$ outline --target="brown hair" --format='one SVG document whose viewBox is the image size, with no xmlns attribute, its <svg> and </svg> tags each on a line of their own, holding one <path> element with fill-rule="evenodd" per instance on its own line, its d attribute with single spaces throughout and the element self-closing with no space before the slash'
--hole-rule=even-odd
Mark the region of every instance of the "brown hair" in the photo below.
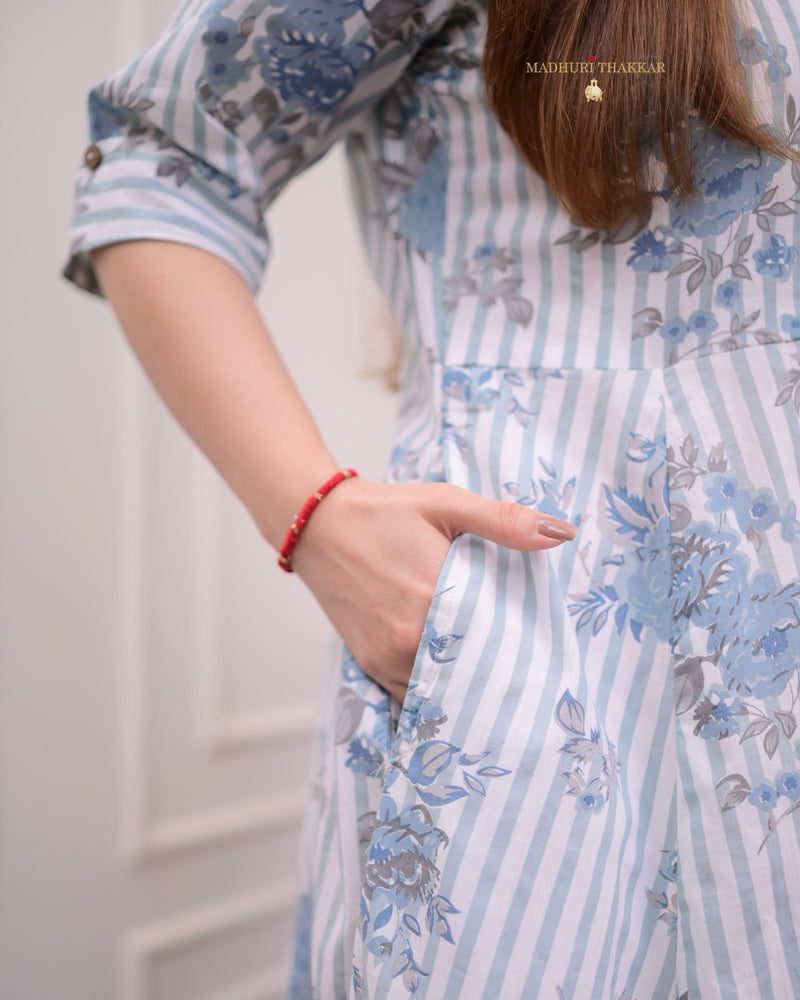
<svg viewBox="0 0 800 1000">
<path fill-rule="evenodd" d="M 798 152 L 757 122 L 737 48 L 732 3 L 728 0 L 491 0 L 483 65 L 488 103 L 524 158 L 553 188 L 557 196 L 578 222 L 596 229 L 610 229 L 650 212 L 654 179 L 648 167 L 647 150 L 660 146 L 667 174 L 679 198 L 693 194 L 691 113 L 696 110 L 708 124 L 730 139 L 757 146 L 768 153 L 797 160 Z M 635 59 L 649 65 L 663 64 L 663 72 L 596 73 L 603 90 L 602 101 L 590 102 L 583 96 L 591 72 L 529 72 L 528 64 L 586 63 L 594 55 L 594 65 Z"/>
</svg>

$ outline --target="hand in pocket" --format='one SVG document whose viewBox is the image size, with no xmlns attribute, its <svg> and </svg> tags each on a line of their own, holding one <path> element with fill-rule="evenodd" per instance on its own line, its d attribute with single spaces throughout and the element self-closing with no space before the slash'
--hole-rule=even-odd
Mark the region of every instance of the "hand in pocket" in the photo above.
<svg viewBox="0 0 800 1000">
<path fill-rule="evenodd" d="M 448 483 L 379 484 L 353 478 L 337 487 L 325 500 L 307 526 L 293 556 L 293 563 L 364 672 L 402 703 L 435 588 L 452 540 L 459 534 L 472 533 L 509 548 L 531 550 L 551 548 L 575 537 L 575 526 L 519 504 L 486 498 Z"/>
</svg>

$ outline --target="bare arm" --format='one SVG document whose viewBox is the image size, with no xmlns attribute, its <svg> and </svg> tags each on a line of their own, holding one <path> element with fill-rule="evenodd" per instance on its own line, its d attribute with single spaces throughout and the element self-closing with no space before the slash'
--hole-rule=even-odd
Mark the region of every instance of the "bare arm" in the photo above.
<svg viewBox="0 0 800 1000">
<path fill-rule="evenodd" d="M 293 384 L 269 336 L 247 285 L 238 273 L 216 257 L 196 248 L 176 243 L 143 240 L 112 244 L 92 253 L 101 288 L 111 302 L 131 346 L 152 383 L 176 418 L 218 469 L 250 513 L 263 536 L 276 548 L 281 544 L 291 519 L 309 494 L 338 468 Z"/>
<path fill-rule="evenodd" d="M 246 283 L 229 265 L 207 252 L 178 243 L 137 240 L 107 246 L 92 252 L 98 278 L 139 361 L 168 407 L 242 500 L 266 540 L 279 548 L 290 522 L 306 497 L 338 468 L 272 344 Z M 351 478 L 333 491 L 310 520 L 295 551 L 292 562 L 365 672 L 402 701 L 437 577 L 453 537 L 470 531 L 511 548 L 532 549 L 550 548 L 575 534 L 572 526 L 514 503 L 487 499 L 456 486 L 442 483 L 382 484 Z"/>
</svg>

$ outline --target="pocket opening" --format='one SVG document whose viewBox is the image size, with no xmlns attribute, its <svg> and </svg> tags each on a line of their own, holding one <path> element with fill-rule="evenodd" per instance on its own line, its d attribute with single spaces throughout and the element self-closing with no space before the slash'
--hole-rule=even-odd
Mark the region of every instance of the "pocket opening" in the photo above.
<svg viewBox="0 0 800 1000">
<path fill-rule="evenodd" d="M 405 698 L 401 705 L 395 698 L 390 698 L 390 743 L 391 757 L 395 757 L 399 746 L 403 742 L 405 730 L 413 728 L 420 701 L 430 687 L 430 680 L 437 667 L 430 655 L 428 647 L 435 632 L 434 625 L 441 597 L 448 587 L 451 571 L 459 541 L 464 535 L 458 535 L 451 542 L 440 570 L 425 617 L 421 636 L 417 648 Z"/>
</svg>

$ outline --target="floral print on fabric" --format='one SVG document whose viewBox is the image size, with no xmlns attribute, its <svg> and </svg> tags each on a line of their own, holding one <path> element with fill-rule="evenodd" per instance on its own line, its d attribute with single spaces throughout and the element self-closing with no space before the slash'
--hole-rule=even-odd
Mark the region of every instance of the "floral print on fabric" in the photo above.
<svg viewBox="0 0 800 1000">
<path fill-rule="evenodd" d="M 253 149 L 268 145 L 275 153 L 264 165 L 262 212 L 292 175 L 323 152 L 372 99 L 377 101 L 388 154 L 374 165 L 381 190 L 381 219 L 394 221 L 396 237 L 413 247 L 423 256 L 443 253 L 448 162 L 446 134 L 439 123 L 434 93 L 437 80 L 452 82 L 477 65 L 476 56 L 453 43 L 453 35 L 477 24 L 477 6 L 470 2 L 457 3 L 438 24 L 426 19 L 431 0 L 410 6 L 402 0 L 387 0 L 367 6 L 358 0 L 336 0 L 329 4 L 256 4 L 246 9 L 232 0 L 216 0 L 200 39 L 204 59 L 193 86 L 198 110 Z M 156 141 L 163 154 L 153 161 L 154 174 L 182 187 L 192 178 L 225 186 L 228 199 L 241 197 L 243 187 L 202 157 L 189 152 L 160 129 L 162 108 L 112 80 L 95 89 L 90 96 L 90 119 L 95 142 L 125 133 L 127 149 Z M 384 94 L 377 88 L 388 64 L 407 61 L 396 87 Z M 428 38 L 413 60 L 415 40 Z M 349 137 L 355 146 L 363 139 L 356 128 Z"/>
<path fill-rule="evenodd" d="M 782 378 L 785 383 L 775 399 L 775 406 L 782 406 L 791 402 L 796 413 L 800 416 L 800 351 L 793 353 L 793 358 L 798 364 L 782 374 Z M 786 314 L 781 319 L 782 328 L 791 334 L 792 339 L 800 339 L 800 318 Z"/>
<path fill-rule="evenodd" d="M 453 311 L 462 297 L 477 296 L 482 306 L 489 307 L 502 302 L 508 320 L 524 327 L 528 326 L 534 314 L 533 304 L 525 297 L 517 294 L 523 283 L 523 277 L 515 277 L 504 274 L 516 264 L 515 256 L 506 248 L 498 247 L 491 243 L 479 245 L 473 252 L 471 260 L 463 260 L 457 273 L 445 280 L 444 287 L 444 307 L 446 311 Z M 500 276 L 495 276 L 494 272 L 500 272 Z"/>
<path fill-rule="evenodd" d="M 678 858 L 676 852 L 664 850 L 664 863 L 660 866 L 656 880 L 651 888 L 646 889 L 647 901 L 659 911 L 658 920 L 666 924 L 668 933 L 672 936 L 676 934 L 678 921 L 677 900 L 677 888 Z"/>
<path fill-rule="evenodd" d="M 410 994 L 416 992 L 421 976 L 427 975 L 414 958 L 414 946 L 420 944 L 424 933 L 435 933 L 448 943 L 454 943 L 448 917 L 459 912 L 449 899 L 434 892 L 440 873 L 436 864 L 437 852 L 448 842 L 445 832 L 433 825 L 430 813 L 424 806 L 417 805 L 398 813 L 393 799 L 385 795 L 378 811 L 364 818 L 369 822 L 363 837 L 371 839 L 360 914 L 361 935 L 365 941 L 370 934 L 367 949 L 382 964 L 390 963 L 392 978 L 399 977 Z M 424 918 L 422 923 L 413 912 L 403 912 L 412 904 L 424 905 Z M 356 966 L 354 973 L 356 996 L 361 995 L 359 970 Z M 371 906 L 376 903 L 377 914 L 371 919 Z"/>
<path fill-rule="evenodd" d="M 394 737 L 413 747 L 406 759 L 398 759 L 384 775 L 383 792 L 377 811 L 362 814 L 360 839 L 367 847 L 359 922 L 361 936 L 374 963 L 390 970 L 391 978 L 399 978 L 410 994 L 417 992 L 421 978 L 429 975 L 419 957 L 429 936 L 437 936 L 449 944 L 455 943 L 451 919 L 460 912 L 455 901 L 437 891 L 441 870 L 440 857 L 450 843 L 441 810 L 469 797 L 487 798 L 491 780 L 509 775 L 510 770 L 490 763 L 488 751 L 470 752 L 436 736 L 447 719 L 442 709 L 419 695 L 411 685 Z M 427 639 L 428 653 L 435 662 L 450 662 L 445 652 L 458 644 L 459 636 L 432 636 Z M 398 782 L 415 790 L 417 803 L 401 809 L 390 790 Z M 363 756 L 351 753 L 346 766 L 358 772 Z M 361 995 L 361 968 L 354 966 L 355 995 Z"/>
<path fill-rule="evenodd" d="M 688 356 L 733 350 L 747 342 L 767 344 L 789 339 L 758 323 L 762 309 L 743 312 L 743 282 L 753 282 L 754 275 L 779 282 L 792 280 L 800 256 L 789 235 L 774 231 L 779 221 L 797 214 L 800 203 L 800 167 L 794 164 L 790 172 L 792 187 L 788 190 L 773 182 L 783 162 L 757 149 L 740 145 L 710 130 L 699 119 L 694 125 L 693 153 L 698 194 L 683 201 L 668 189 L 658 192 L 653 209 L 618 232 L 603 233 L 573 229 L 556 240 L 555 244 L 568 244 L 578 253 L 586 252 L 597 243 L 611 244 L 630 241 L 626 263 L 635 273 L 664 274 L 665 280 L 684 280 L 688 299 L 705 296 L 707 307 L 694 306 L 679 314 L 665 312 L 663 306 L 647 305 L 634 313 L 633 339 L 644 339 L 656 333 L 665 341 L 667 363 L 672 364 Z M 776 81 L 782 74 L 757 31 L 744 46 L 749 61 L 766 60 Z M 785 102 L 786 128 L 790 143 L 800 142 L 800 118 L 794 98 L 790 95 Z M 669 221 L 649 225 L 660 201 L 668 210 Z M 708 237 L 720 237 L 710 245 L 700 242 Z M 791 338 L 799 335 L 780 326 Z"/>
<path fill-rule="evenodd" d="M 665 438 L 651 439 L 631 432 L 627 460 L 639 464 L 646 463 L 646 493 L 632 493 L 627 486 L 604 485 L 599 516 L 599 528 L 621 551 L 605 557 L 603 563 L 609 575 L 606 579 L 594 581 L 589 592 L 570 594 L 569 612 L 576 618 L 576 630 L 589 629 L 595 636 L 611 622 L 618 633 L 627 628 L 638 641 L 645 627 L 652 627 L 659 639 L 670 640 L 674 618 L 669 604 L 672 578 L 669 548 L 670 528 L 667 487 Z"/>
<path fill-rule="evenodd" d="M 799 543 L 800 529 L 795 501 L 781 504 L 769 490 L 757 489 L 729 474 L 723 445 L 716 445 L 706 451 L 688 434 L 679 450 L 633 433 L 629 461 L 652 463 L 646 495 L 631 494 L 625 487 L 605 486 L 599 526 L 623 551 L 604 560 L 610 575 L 587 594 L 575 595 L 570 609 L 578 630 L 629 629 L 639 642 L 647 628 L 675 648 L 676 711 L 680 715 L 692 712 L 693 735 L 704 741 L 758 741 L 763 752 L 763 767 L 777 755 L 782 741 L 791 744 L 797 730 L 800 693 L 800 582 L 782 583 L 773 573 L 751 569 L 753 558 L 766 545 Z M 718 780 L 723 811 L 745 804 L 767 815 L 767 838 L 780 822 L 800 809 L 800 771 L 782 769 L 771 780 L 758 773 L 733 772 Z M 680 652 L 682 639 L 690 634 L 705 636 L 705 652 L 688 655 Z M 702 491 L 708 520 L 697 518 L 697 492 Z"/>
<path fill-rule="evenodd" d="M 737 22 L 735 26 L 739 53 L 743 64 L 754 66 L 764 61 L 769 79 L 774 83 L 789 76 L 791 71 L 786 59 L 787 55 L 787 50 L 785 46 L 779 43 L 776 48 L 768 45 L 760 30 L 751 27 L 743 31 L 741 25 Z"/>
<path fill-rule="evenodd" d="M 443 27 L 417 55 L 404 79 L 381 103 L 379 112 L 381 124 L 394 150 L 404 146 L 400 154 L 381 158 L 376 165 L 384 206 L 380 217 L 385 221 L 396 218 L 393 236 L 426 261 L 431 253 L 443 255 L 445 247 L 445 210 L 449 167 L 448 136 L 440 121 L 442 108 L 436 94 L 438 86 L 457 85 L 466 71 L 479 69 L 479 59 L 457 41 L 466 29 L 474 29 L 479 21 L 479 9 L 469 1 L 454 4 Z"/>
<path fill-rule="evenodd" d="M 599 728 L 593 728 L 586 734 L 585 709 L 566 689 L 560 698 L 554 713 L 557 724 L 569 737 L 559 749 L 573 760 L 571 770 L 563 772 L 567 786 L 565 794 L 575 797 L 577 810 L 587 812 L 599 812 L 608 801 L 618 783 L 617 772 L 622 768 L 617 759 L 614 744 L 608 739 L 603 740 Z"/>
<path fill-rule="evenodd" d="M 449 842 L 446 818 L 450 808 L 464 799 L 484 800 L 490 795 L 491 782 L 512 772 L 492 762 L 490 751 L 464 749 L 439 735 L 448 720 L 443 708 L 420 694 L 415 683 L 410 685 L 399 716 L 396 702 L 365 676 L 350 654 L 344 657 L 335 713 L 334 743 L 346 749 L 345 768 L 369 780 L 380 798 L 377 809 L 366 811 L 359 817 L 359 841 L 362 846 L 363 883 L 359 919 L 360 936 L 372 961 L 399 979 L 411 995 L 419 988 L 420 978 L 428 975 L 421 957 L 427 938 L 434 935 L 449 944 L 455 943 L 453 919 L 459 912 L 458 901 L 438 892 L 442 858 Z M 429 620 L 420 642 L 425 656 L 438 666 L 455 661 L 462 635 L 437 632 Z M 413 788 L 416 800 L 412 806 L 399 806 L 397 794 Z M 353 979 L 356 996 L 362 995 L 362 970 L 356 962 Z"/>
<path fill-rule="evenodd" d="M 266 32 L 255 39 L 254 48 L 262 80 L 285 101 L 296 101 L 311 114 L 322 114 L 333 110 L 351 93 L 359 76 L 376 56 L 374 44 L 348 39 L 344 24 L 362 11 L 361 3 L 335 0 L 323 9 L 302 9 L 290 5 L 267 19 Z"/>
<path fill-rule="evenodd" d="M 699 191 L 695 197 L 682 201 L 673 194 L 667 195 L 672 230 L 680 237 L 695 238 L 721 235 L 746 212 L 751 212 L 760 207 L 775 174 L 782 165 L 780 161 L 760 150 L 746 148 L 718 134 L 711 134 L 699 123 L 696 128 L 694 151 L 696 168 L 694 177 Z"/>
<path fill-rule="evenodd" d="M 627 461 L 644 466 L 646 490 L 637 493 L 627 485 L 603 484 L 597 525 L 614 547 L 601 561 L 606 573 L 593 579 L 590 590 L 570 594 L 569 610 L 578 633 L 587 631 L 593 638 L 605 630 L 628 631 L 640 643 L 649 632 L 673 648 L 677 715 L 691 714 L 693 736 L 704 742 L 758 743 L 764 756 L 755 770 L 741 758 L 739 771 L 731 771 L 718 781 L 721 809 L 751 808 L 766 816 L 766 834 L 757 852 L 777 827 L 800 808 L 800 770 L 784 766 L 788 754 L 794 758 L 800 696 L 800 582 L 781 580 L 775 571 L 756 566 L 761 549 L 800 545 L 800 528 L 795 501 L 781 502 L 769 489 L 757 488 L 731 472 L 722 442 L 707 449 L 689 433 L 677 449 L 664 438 L 630 432 Z M 564 773 L 568 790 L 586 810 L 601 809 L 604 797 L 596 793 L 581 799 L 593 786 L 584 773 L 585 765 L 602 758 L 602 774 L 593 780 L 608 800 L 610 790 L 604 784 L 619 766 L 611 743 L 604 754 L 598 729 L 586 734 L 583 707 L 567 689 L 556 708 L 556 722 L 570 737 L 560 749 L 574 759 L 573 769 Z M 798 380 L 793 369 L 783 375 L 787 383 L 775 405 L 783 405 L 793 397 Z M 785 762 L 779 769 L 769 769 L 772 760 Z"/>
<path fill-rule="evenodd" d="M 344 138 L 363 234 L 402 337 L 402 394 L 388 480 L 447 483 L 563 517 L 581 528 L 575 541 L 546 552 L 516 551 L 464 534 L 419 643 L 420 679 L 401 707 L 362 673 L 346 651 L 334 675 L 304 848 L 292 996 L 471 999 L 476 996 L 679 1000 L 748 991 L 748 1000 L 793 995 L 800 955 L 787 898 L 798 862 L 800 783 L 800 602 L 797 450 L 800 439 L 800 349 L 798 302 L 800 169 L 694 127 L 698 196 L 681 204 L 665 183 L 649 211 L 606 233 L 574 222 L 497 126 L 479 76 L 487 6 L 478 0 L 214 0 L 184 7 L 162 40 L 92 93 L 89 115 L 103 161 L 96 171 L 80 168 L 71 279 L 93 288 L 89 247 L 121 239 L 170 238 L 220 255 L 257 287 L 269 254 L 263 215 L 286 184 Z M 776 0 L 778 17 L 748 1 L 746 15 L 758 28 L 737 38 L 745 73 L 772 89 L 774 125 L 800 141 L 795 98 L 800 38 L 789 0 Z"/>
<path fill-rule="evenodd" d="M 268 139 L 284 150 L 288 165 L 299 165 L 307 158 L 306 145 L 316 140 L 320 122 L 348 116 L 373 68 L 379 74 L 386 47 L 406 43 L 413 33 L 428 31 L 423 2 L 414 9 L 400 0 L 386 0 L 369 8 L 354 0 L 338 0 L 323 7 L 282 5 L 261 24 L 250 14 L 237 23 L 220 14 L 203 35 L 206 52 L 203 74 L 197 82 L 197 95 L 204 109 L 228 129 L 245 135 L 254 132 L 250 119 L 256 118 L 258 142 Z M 415 248 L 424 260 L 429 252 L 443 254 L 448 160 L 446 135 L 439 124 L 435 99 L 431 96 L 437 80 L 456 82 L 465 70 L 477 68 L 475 56 L 453 44 L 451 34 L 477 24 L 476 6 L 465 2 L 454 6 L 441 28 L 420 51 L 394 89 L 382 98 L 377 114 L 390 152 L 374 164 L 381 195 L 380 221 L 393 223 L 395 237 Z M 239 100 L 235 88 L 257 72 L 262 86 L 244 103 Z M 355 131 L 349 139 L 355 145 L 364 140 Z"/>
</svg>

